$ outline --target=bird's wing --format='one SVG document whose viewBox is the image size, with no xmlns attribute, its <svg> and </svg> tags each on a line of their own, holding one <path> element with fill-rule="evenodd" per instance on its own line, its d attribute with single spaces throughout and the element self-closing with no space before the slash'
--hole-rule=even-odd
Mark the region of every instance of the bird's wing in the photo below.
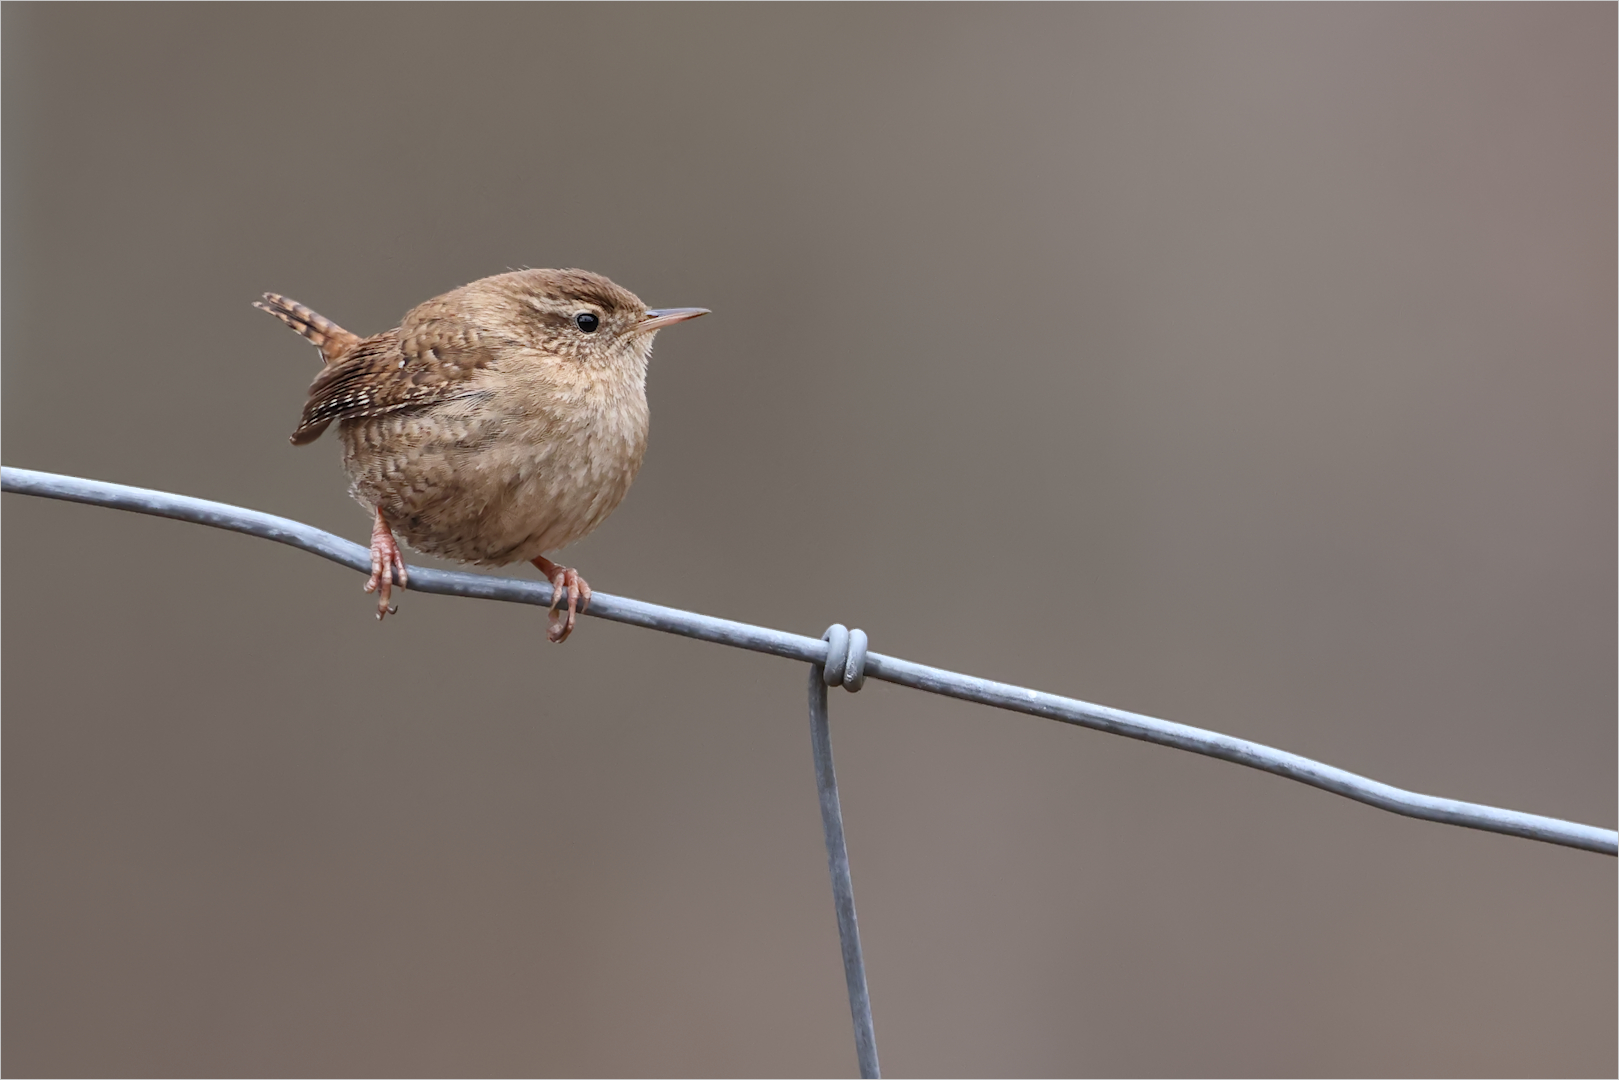
<svg viewBox="0 0 1619 1080">
<path fill-rule="evenodd" d="M 414 406 L 427 405 L 459 396 L 471 389 L 470 380 L 493 361 L 493 355 L 476 330 L 457 319 L 420 308 L 410 314 L 400 328 L 364 340 L 339 361 L 326 368 L 313 380 L 299 426 L 290 438 L 296 446 L 312 442 L 335 420 L 370 417 Z"/>
</svg>

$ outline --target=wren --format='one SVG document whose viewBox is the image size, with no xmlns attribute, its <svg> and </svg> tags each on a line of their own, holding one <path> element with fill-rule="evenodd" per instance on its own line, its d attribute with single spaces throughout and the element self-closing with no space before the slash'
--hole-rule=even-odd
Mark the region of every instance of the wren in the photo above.
<svg viewBox="0 0 1619 1080">
<path fill-rule="evenodd" d="M 336 422 L 352 497 L 372 513 L 371 571 L 365 590 L 378 593 L 377 618 L 393 613 L 391 587 L 409 582 L 399 541 L 420 552 L 485 567 L 530 560 L 554 585 L 547 636 L 557 643 L 567 639 L 592 592 L 578 572 L 545 557 L 591 533 L 623 500 L 643 461 L 650 421 L 644 383 L 654 336 L 663 327 L 709 313 L 701 308 L 648 309 L 636 296 L 601 275 L 575 269 L 528 269 L 487 277 L 427 301 L 407 312 L 397 328 L 362 339 L 301 304 L 270 292 L 253 305 L 274 315 L 317 347 L 324 365 L 311 384 L 292 444 L 307 445 Z"/>
</svg>

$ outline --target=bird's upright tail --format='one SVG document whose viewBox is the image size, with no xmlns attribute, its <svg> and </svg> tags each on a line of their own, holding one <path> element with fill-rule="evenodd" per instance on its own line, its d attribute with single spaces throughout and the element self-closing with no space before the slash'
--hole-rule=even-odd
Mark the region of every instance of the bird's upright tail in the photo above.
<svg viewBox="0 0 1619 1080">
<path fill-rule="evenodd" d="M 275 316 L 318 348 L 325 364 L 329 366 L 351 351 L 362 339 L 338 326 L 306 306 L 274 293 L 264 293 L 262 301 L 255 301 L 253 306 Z"/>
</svg>

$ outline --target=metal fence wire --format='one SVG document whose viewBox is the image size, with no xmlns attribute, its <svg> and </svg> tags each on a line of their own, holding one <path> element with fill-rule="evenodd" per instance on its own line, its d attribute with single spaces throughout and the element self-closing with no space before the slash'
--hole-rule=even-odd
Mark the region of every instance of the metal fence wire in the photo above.
<svg viewBox="0 0 1619 1080">
<path fill-rule="evenodd" d="M 924 665 L 869 651 L 866 633 L 835 624 L 817 639 L 594 591 L 587 615 L 809 663 L 809 711 L 813 757 L 860 1073 L 864 1078 L 880 1075 L 830 740 L 827 691 L 835 685 L 856 693 L 869 678 L 1185 750 L 1265 771 L 1400 815 L 1525 838 L 1609 855 L 1619 853 L 1619 832 L 1544 816 L 1410 792 L 1295 754 L 1207 730 Z M 164 492 L 5 466 L 0 472 L 0 490 L 102 506 L 197 523 L 258 536 L 303 549 L 365 574 L 371 570 L 368 549 L 306 524 L 236 506 Z M 407 588 L 414 591 L 550 606 L 553 587 L 548 583 L 412 567 Z"/>
</svg>

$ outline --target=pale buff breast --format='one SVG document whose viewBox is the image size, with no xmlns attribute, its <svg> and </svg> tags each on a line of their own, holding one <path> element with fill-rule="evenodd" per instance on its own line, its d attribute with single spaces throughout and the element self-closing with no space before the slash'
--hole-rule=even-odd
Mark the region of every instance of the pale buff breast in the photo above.
<svg viewBox="0 0 1619 1080">
<path fill-rule="evenodd" d="M 345 466 L 352 478 L 351 493 L 361 504 L 379 509 L 401 540 L 422 553 L 483 565 L 504 565 L 561 549 L 594 530 L 626 496 L 645 452 L 649 418 L 642 377 L 545 390 L 545 394 L 482 393 L 431 407 L 431 414 L 405 411 L 341 424 Z"/>
</svg>

